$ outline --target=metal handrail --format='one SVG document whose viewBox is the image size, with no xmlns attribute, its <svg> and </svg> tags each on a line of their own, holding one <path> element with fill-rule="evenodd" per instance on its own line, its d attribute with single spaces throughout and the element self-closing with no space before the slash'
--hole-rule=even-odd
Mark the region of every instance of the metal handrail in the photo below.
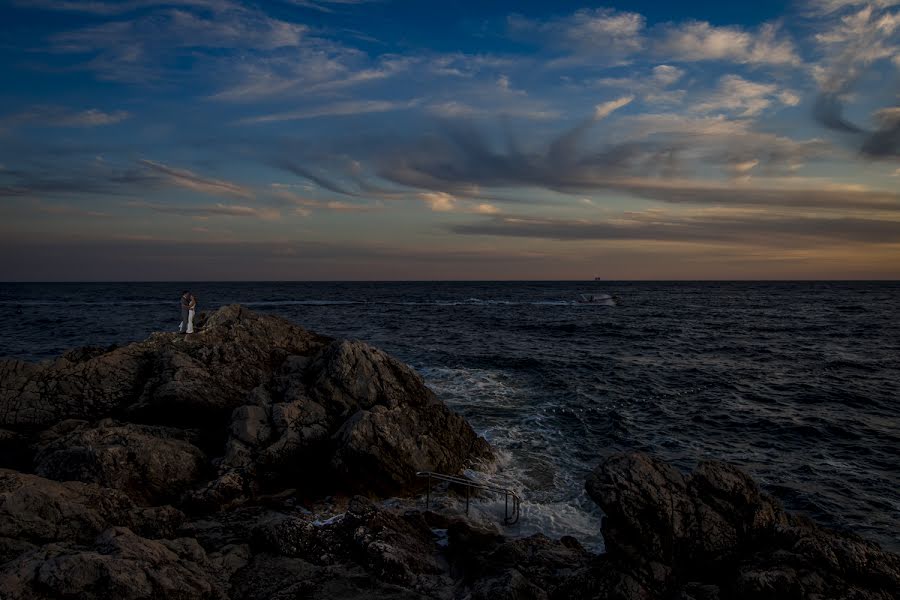
<svg viewBox="0 0 900 600">
<path fill-rule="evenodd" d="M 466 514 L 469 515 L 470 489 L 478 489 L 504 495 L 505 504 L 504 519 L 504 525 L 512 525 L 518 522 L 520 515 L 520 508 L 521 498 L 512 490 L 475 482 L 461 477 L 428 471 L 416 472 L 417 477 L 427 477 L 426 511 L 430 508 L 431 490 L 431 483 L 434 479 L 464 486 L 466 493 Z M 512 498 L 512 513 L 510 513 L 510 498 Z"/>
</svg>

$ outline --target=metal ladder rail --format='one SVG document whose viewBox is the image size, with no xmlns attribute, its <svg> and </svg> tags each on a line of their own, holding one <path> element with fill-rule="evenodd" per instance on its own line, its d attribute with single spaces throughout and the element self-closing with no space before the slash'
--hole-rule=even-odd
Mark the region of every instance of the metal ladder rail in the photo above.
<svg viewBox="0 0 900 600">
<path fill-rule="evenodd" d="M 477 489 L 505 495 L 504 525 L 512 525 L 518 522 L 520 515 L 520 508 L 521 498 L 512 490 L 475 482 L 461 477 L 428 471 L 416 472 L 416 476 L 427 478 L 426 510 L 430 508 L 431 488 L 432 479 L 465 486 L 466 494 L 466 514 L 469 515 L 470 489 Z M 512 499 L 512 513 L 510 513 L 510 499 Z"/>
</svg>

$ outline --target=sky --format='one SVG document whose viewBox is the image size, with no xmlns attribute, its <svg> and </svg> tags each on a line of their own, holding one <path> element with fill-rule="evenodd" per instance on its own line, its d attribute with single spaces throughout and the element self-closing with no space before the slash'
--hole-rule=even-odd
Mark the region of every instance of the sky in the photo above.
<svg viewBox="0 0 900 600">
<path fill-rule="evenodd" d="M 360 0 L 0 0 L 0 281 L 270 280 L 885 279 L 900 279 L 900 0 L 804 0 L 796 2 L 604 2 Z"/>
</svg>

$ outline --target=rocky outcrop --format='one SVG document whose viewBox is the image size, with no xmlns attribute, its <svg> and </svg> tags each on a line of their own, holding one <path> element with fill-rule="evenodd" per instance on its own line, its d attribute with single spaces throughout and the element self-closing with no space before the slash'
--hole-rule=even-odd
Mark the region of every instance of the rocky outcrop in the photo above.
<svg viewBox="0 0 900 600">
<path fill-rule="evenodd" d="M 826 530 L 804 518 L 787 514 L 775 500 L 763 493 L 749 476 L 733 466 L 717 462 L 702 462 L 689 477 L 658 459 L 642 454 L 618 454 L 605 459 L 587 479 L 586 489 L 607 515 L 603 530 L 609 562 L 595 580 L 611 597 L 634 598 L 654 598 L 658 597 L 767 599 L 772 598 L 833 598 L 882 599 L 893 598 L 900 587 L 900 558 L 854 535 Z"/>
<path fill-rule="evenodd" d="M 390 598 L 579 600 L 583 598 L 708 600 L 782 598 L 887 599 L 900 587 L 899 558 L 855 536 L 828 531 L 786 512 L 739 469 L 719 463 L 703 463 L 689 476 L 647 455 L 612 455 L 601 462 L 586 484 L 589 495 L 605 510 L 606 555 L 593 555 L 572 538 L 552 540 L 540 535 L 511 540 L 498 527 L 421 509 L 414 498 L 418 469 L 455 473 L 491 456 L 491 449 L 464 420 L 441 403 L 412 369 L 362 342 L 334 340 L 314 334 L 283 320 L 231 305 L 200 319 L 196 335 L 155 334 L 146 341 L 120 348 L 84 348 L 39 365 L 0 360 L 0 468 L 0 515 L 0 596 L 16 600 L 59 598 L 187 599 Z"/>
<path fill-rule="evenodd" d="M 339 573 L 350 572 L 362 597 L 376 580 L 388 591 L 411 585 L 415 577 L 444 573 L 427 526 L 379 512 L 360 498 L 342 519 L 343 528 L 314 526 L 309 511 L 254 512 L 254 506 L 313 502 L 326 495 L 357 491 L 373 496 L 404 493 L 418 484 L 417 470 L 455 472 L 492 455 L 488 444 L 435 397 L 411 368 L 363 342 L 336 341 L 307 331 L 282 319 L 230 306 L 200 319 L 196 335 L 155 334 L 145 341 L 118 348 L 83 348 L 39 365 L 0 360 L 0 466 L 24 470 L 0 469 L 0 583 L 4 598 L 82 597 L 183 598 L 257 597 L 262 588 L 256 578 L 279 565 L 288 572 L 307 573 L 320 583 L 303 583 L 298 589 L 341 589 Z M 233 522 L 254 513 L 263 520 L 248 529 Z M 220 531 L 219 541 L 204 548 L 197 540 L 210 540 L 211 531 Z M 226 542 L 223 537 L 230 521 L 235 528 Z M 302 531 L 295 546 L 289 545 L 294 531 Z M 330 552 L 341 558 L 322 558 Z"/>
<path fill-rule="evenodd" d="M 472 461 L 490 457 L 490 449 L 465 421 L 440 402 L 412 369 L 363 342 L 337 341 L 311 333 L 278 317 L 257 314 L 238 306 L 228 306 L 200 320 L 200 331 L 194 335 L 154 334 L 148 340 L 120 348 L 88 348 L 70 352 L 55 361 L 34 365 L 13 361 L 0 361 L 0 431 L 12 447 L 32 444 L 34 471 L 51 479 L 89 482 L 124 491 L 138 504 L 183 503 L 194 511 L 228 508 L 274 488 L 294 488 L 309 494 L 344 490 L 378 494 L 398 493 L 415 485 L 418 470 L 457 472 Z M 27 461 L 20 457 L 5 466 L 21 467 Z"/>
</svg>

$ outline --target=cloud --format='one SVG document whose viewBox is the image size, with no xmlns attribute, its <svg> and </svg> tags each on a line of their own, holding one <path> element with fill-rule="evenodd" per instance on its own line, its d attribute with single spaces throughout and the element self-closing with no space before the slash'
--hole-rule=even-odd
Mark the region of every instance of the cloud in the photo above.
<svg viewBox="0 0 900 600">
<path fill-rule="evenodd" d="M 671 65 L 662 64 L 655 67 L 645 76 L 619 77 L 607 77 L 598 79 L 592 82 L 594 86 L 618 88 L 625 89 L 636 95 L 641 96 L 645 103 L 662 104 L 680 102 L 685 94 L 684 90 L 667 89 L 683 78 L 685 74 L 684 70 Z"/>
<path fill-rule="evenodd" d="M 627 96 L 596 105 L 593 117 L 596 120 L 601 120 L 608 116 L 613 112 L 629 104 L 634 100 L 634 96 Z"/>
<path fill-rule="evenodd" d="M 653 80 L 664 87 L 674 84 L 684 76 L 684 70 L 674 66 L 662 64 L 654 67 L 652 71 L 653 75 Z"/>
<path fill-rule="evenodd" d="M 807 12 L 814 15 L 828 15 L 848 8 L 868 5 L 879 8 L 888 8 L 894 6 L 900 5 L 900 0 L 808 0 L 806 8 Z"/>
<path fill-rule="evenodd" d="M 347 7 L 384 1 L 382 0 L 282 0 L 293 5 L 316 10 L 322 12 L 329 13 L 334 12 L 335 7 Z"/>
<path fill-rule="evenodd" d="M 627 213 L 618 218 L 596 221 L 574 220 L 497 215 L 479 223 L 455 224 L 447 227 L 455 233 L 466 235 L 506 236 L 566 241 L 588 241 L 592 240 L 623 241 L 628 240 L 679 243 L 722 243 L 778 247 L 806 247 L 810 245 L 863 244 L 900 244 L 900 220 L 871 219 L 850 217 L 818 217 L 795 215 L 764 214 L 738 211 L 700 212 L 693 214 L 680 214 L 655 210 Z"/>
<path fill-rule="evenodd" d="M 156 8 L 132 18 L 105 22 L 101 24 L 51 35 L 47 48 L 50 52 L 78 55 L 80 67 L 94 72 L 103 79 L 145 84 L 155 82 L 164 71 L 176 72 L 172 58 L 189 49 L 194 53 L 192 62 L 207 60 L 216 63 L 226 59 L 216 49 L 270 51 L 298 47 L 303 43 L 308 30 L 307 26 L 269 17 L 258 10 L 227 2 L 201 4 L 213 9 L 212 14 L 194 10 L 198 7 L 192 4 L 176 8 Z"/>
<path fill-rule="evenodd" d="M 666 25 L 661 28 L 660 37 L 654 41 L 653 50 L 657 55 L 664 56 L 673 61 L 696 61 L 721 60 L 747 64 L 798 65 L 802 62 L 791 40 L 779 36 L 779 31 L 773 24 L 762 25 L 757 32 L 750 32 L 736 26 L 717 27 L 703 21 L 692 21 L 687 23 Z"/>
<path fill-rule="evenodd" d="M 228 0 L 117 0 L 113 1 L 93 0 L 14 0 L 14 4 L 31 9 L 39 9 L 66 12 L 78 12 L 101 16 L 114 16 L 149 8 L 157 7 L 161 5 L 191 7 L 219 11 L 229 8 L 234 8 L 236 4 Z"/>
<path fill-rule="evenodd" d="M 591 190 L 614 189 L 622 177 L 670 178 L 684 171 L 707 169 L 710 164 L 722 166 L 725 173 L 732 176 L 735 164 L 757 161 L 756 172 L 761 176 L 793 172 L 803 164 L 826 154 L 830 146 L 820 140 L 797 141 L 783 136 L 755 131 L 751 122 L 730 120 L 722 116 L 697 118 L 676 114 L 644 114 L 624 117 L 604 128 L 604 137 L 590 135 L 600 125 L 591 116 L 539 145 L 525 145 L 509 131 L 504 131 L 503 144 L 497 144 L 486 132 L 463 120 L 448 122 L 440 133 L 434 132 L 416 141 L 392 146 L 380 139 L 376 154 L 371 157 L 379 176 L 396 184 L 433 192 L 444 192 L 452 195 L 467 194 L 473 189 L 529 188 L 579 194 Z"/>
<path fill-rule="evenodd" d="M 87 209 L 66 204 L 48 204 L 38 201 L 33 201 L 33 207 L 39 212 L 52 215 L 79 218 L 108 218 L 112 216 L 108 213 Z"/>
<path fill-rule="evenodd" d="M 434 212 L 447 212 L 472 213 L 489 215 L 500 213 L 499 209 L 494 205 L 487 203 L 462 200 L 450 194 L 443 192 L 424 192 L 418 194 L 418 198 L 425 202 Z"/>
<path fill-rule="evenodd" d="M 287 56 L 265 57 L 242 61 L 236 68 L 237 73 L 222 73 L 234 81 L 225 88 L 209 97 L 213 100 L 232 102 L 255 102 L 261 99 L 276 98 L 280 100 L 292 96 L 306 97 L 319 94 L 331 94 L 349 88 L 382 81 L 405 72 L 415 61 L 410 58 L 393 56 L 382 57 L 372 66 L 363 66 L 367 60 L 361 53 L 337 44 L 318 41 L 309 47 L 303 47 Z"/>
<path fill-rule="evenodd" d="M 130 202 L 126 205 L 132 208 L 145 208 L 157 212 L 184 216 L 199 217 L 224 216 L 230 217 L 253 218 L 264 220 L 277 220 L 281 218 L 280 212 L 276 209 L 267 207 L 253 207 L 238 205 L 227 205 L 223 204 L 190 206 L 177 206 L 165 204 L 144 202 Z"/>
<path fill-rule="evenodd" d="M 82 127 L 87 128 L 117 124 L 128 119 L 133 115 L 127 111 L 121 110 L 109 112 L 94 108 L 79 111 L 55 106 L 37 106 L 25 111 L 0 118 L 0 129 L 7 128 L 12 128 L 25 125 L 33 125 L 43 127 Z"/>
<path fill-rule="evenodd" d="M 420 103 L 419 98 L 407 101 L 367 100 L 338 102 L 306 109 L 295 110 L 250 117 L 240 120 L 240 124 L 253 124 L 311 119 L 323 117 L 346 116 L 402 110 L 414 107 Z"/>
<path fill-rule="evenodd" d="M 862 153 L 872 157 L 900 157 L 900 106 L 881 109 L 875 113 L 875 119 L 878 124 L 878 128 L 867 136 L 862 145 Z"/>
<path fill-rule="evenodd" d="M 462 118 L 466 119 L 479 118 L 488 118 L 502 116 L 534 120 L 551 120 L 558 119 L 561 115 L 560 111 L 510 107 L 483 108 L 457 101 L 446 101 L 428 105 L 425 110 L 430 114 L 440 118 L 451 119 Z"/>
<path fill-rule="evenodd" d="M 849 134 L 858 144 L 863 155 L 872 158 L 884 158 L 900 155 L 900 143 L 897 123 L 881 121 L 876 129 L 870 130 L 844 117 L 844 106 L 854 95 L 855 89 L 862 77 L 883 61 L 896 61 L 900 53 L 900 13 L 889 10 L 898 2 L 827 2 L 818 6 L 818 13 L 827 17 L 818 21 L 820 31 L 813 38 L 822 57 L 812 72 L 819 88 L 819 95 L 815 103 L 813 115 L 821 124 L 830 129 Z M 895 74 L 888 66 L 888 73 Z M 831 14 L 840 11 L 836 17 Z"/>
<path fill-rule="evenodd" d="M 159 187 L 160 179 L 151 172 L 142 168 L 123 168 L 93 159 L 86 161 L 61 160 L 60 156 L 66 156 L 64 152 L 40 148 L 41 160 L 25 169 L 8 170 L 0 171 L 0 197 L 23 197 L 121 195 L 129 195 L 136 187 L 143 193 L 154 190 Z"/>
<path fill-rule="evenodd" d="M 135 281 L 203 281 L 369 280 L 424 279 L 428 278 L 459 279 L 478 277 L 490 280 L 534 277 L 537 267 L 547 277 L 559 276 L 560 258 L 535 251 L 500 251 L 490 245 L 480 246 L 470 238 L 463 246 L 427 248 L 354 240 L 324 242 L 278 239 L 256 242 L 236 240 L 207 235 L 173 238 L 124 233 L 107 239 L 61 238 L 0 238 L 0 279 L 8 281 L 114 280 Z"/>
<path fill-rule="evenodd" d="M 243 186 L 226 181 L 199 176 L 191 171 L 172 167 L 150 160 L 143 159 L 139 162 L 150 170 L 161 175 L 169 184 L 205 194 L 221 196 L 222 195 L 250 198 L 254 196 L 252 190 Z"/>
<path fill-rule="evenodd" d="M 719 81 L 716 90 L 701 101 L 694 103 L 691 108 L 695 112 L 705 113 L 722 111 L 726 111 L 741 117 L 752 117 L 758 115 L 773 104 L 776 100 L 782 104 L 793 106 L 799 102 L 799 97 L 793 92 L 789 90 L 779 90 L 777 84 L 766 84 L 750 81 L 736 75 L 724 75 Z"/>
<path fill-rule="evenodd" d="M 297 212 L 303 216 L 309 216 L 315 210 L 343 213 L 359 213 L 380 210 L 383 206 L 371 204 L 352 203 L 341 201 L 313 199 L 292 190 L 290 186 L 272 184 L 270 192 L 273 198 L 280 203 L 293 206 Z"/>
<path fill-rule="evenodd" d="M 546 21 L 531 20 L 519 15 L 511 15 L 507 20 L 510 33 L 515 37 L 529 41 L 537 40 L 554 49 L 583 56 L 588 55 L 596 59 L 616 62 L 641 50 L 643 43 L 642 35 L 645 27 L 645 18 L 638 13 L 618 11 L 606 8 L 582 9 L 571 15 Z"/>
</svg>

